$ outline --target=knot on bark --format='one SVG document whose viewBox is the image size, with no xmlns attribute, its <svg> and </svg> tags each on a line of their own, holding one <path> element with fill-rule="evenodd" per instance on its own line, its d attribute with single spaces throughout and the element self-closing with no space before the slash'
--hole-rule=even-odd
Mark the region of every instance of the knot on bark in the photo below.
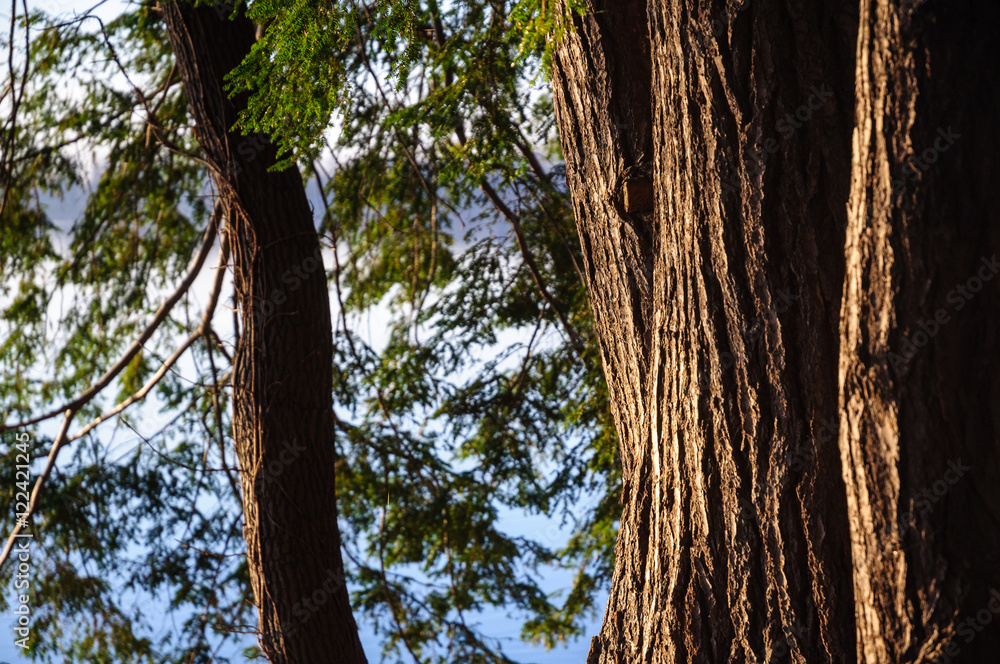
<svg viewBox="0 0 1000 664">
<path fill-rule="evenodd" d="M 628 167 L 619 178 L 615 193 L 616 205 L 623 214 L 644 214 L 652 211 L 654 207 L 654 190 L 651 170 L 648 164 L 639 164 Z"/>
</svg>

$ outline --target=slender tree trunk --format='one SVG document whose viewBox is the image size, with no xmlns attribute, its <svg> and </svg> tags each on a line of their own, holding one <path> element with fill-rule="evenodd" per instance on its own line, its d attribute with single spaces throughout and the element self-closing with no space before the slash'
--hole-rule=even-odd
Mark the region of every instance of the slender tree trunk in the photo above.
<svg viewBox="0 0 1000 664">
<path fill-rule="evenodd" d="M 241 309 L 242 332 L 233 367 L 234 437 L 241 474 L 245 540 L 253 589 L 259 610 L 260 647 L 273 664 L 365 663 L 344 580 L 334 486 L 334 452 L 332 400 L 332 331 L 328 292 L 318 238 L 300 174 L 293 168 L 271 174 L 266 170 L 276 162 L 273 147 L 230 131 L 246 98 L 228 99 L 222 78 L 246 56 L 254 39 L 254 27 L 245 17 L 231 20 L 215 9 L 179 2 L 160 5 L 196 124 L 196 134 L 224 205 L 233 264 L 236 295 Z"/>
<path fill-rule="evenodd" d="M 959 621 L 989 606 L 989 587 L 997 585 L 996 322 L 985 313 L 996 307 L 998 279 L 967 304 L 964 320 L 925 334 L 921 349 L 895 375 L 889 360 L 981 266 L 998 245 L 992 154 L 997 145 L 996 49 L 988 38 L 997 12 L 949 6 L 960 19 L 917 3 L 863 1 L 860 11 L 807 1 L 748 2 L 730 15 L 725 2 L 590 0 L 554 57 L 553 85 L 560 131 L 621 450 L 625 487 L 615 574 L 602 632 L 593 639 L 588 662 L 930 662 L 939 653 L 969 662 L 997 649 L 993 622 L 966 642 Z M 914 151 L 922 150 L 950 127 L 976 134 L 890 198 L 892 183 Z M 917 507 L 917 493 L 941 480 L 948 488 L 900 539 L 897 524 Z"/>
</svg>

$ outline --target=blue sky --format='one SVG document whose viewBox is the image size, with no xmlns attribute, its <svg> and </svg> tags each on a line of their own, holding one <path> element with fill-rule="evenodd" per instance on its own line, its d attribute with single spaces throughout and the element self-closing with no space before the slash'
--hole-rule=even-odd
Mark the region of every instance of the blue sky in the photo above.
<svg viewBox="0 0 1000 664">
<path fill-rule="evenodd" d="M 543 648 L 524 643 L 516 638 L 520 627 L 519 623 L 498 612 L 496 616 L 487 616 L 491 624 L 491 632 L 498 635 L 510 634 L 511 640 L 505 648 L 506 654 L 513 659 L 524 663 L 533 662 L 551 664 L 584 664 L 589 646 L 589 636 L 597 633 L 599 623 L 592 623 L 592 629 L 587 638 L 582 638 L 563 647 L 548 651 Z M 15 622 L 12 615 L 8 613 L 0 619 L 0 664 L 31 661 L 14 642 L 17 637 L 13 631 Z M 380 661 L 381 640 L 362 619 L 358 621 L 363 645 L 370 664 L 375 664 Z M 232 661 L 240 661 L 239 656 L 234 656 Z"/>
</svg>

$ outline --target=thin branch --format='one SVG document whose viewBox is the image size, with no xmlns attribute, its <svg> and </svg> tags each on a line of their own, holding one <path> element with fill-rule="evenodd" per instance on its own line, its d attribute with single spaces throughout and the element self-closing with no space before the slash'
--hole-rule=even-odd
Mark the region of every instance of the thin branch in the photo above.
<svg viewBox="0 0 1000 664">
<path fill-rule="evenodd" d="M 119 360 L 100 380 L 89 388 L 79 397 L 54 414 L 64 413 L 64 420 L 59 432 L 51 447 L 45 467 L 35 483 L 27 511 L 17 521 L 0 556 L 0 567 L 8 559 L 18 536 L 37 507 L 42 490 L 55 465 L 60 450 L 69 441 L 68 430 L 76 413 L 96 396 L 125 368 L 168 315 L 172 308 L 190 288 L 199 273 L 212 246 L 217 232 L 218 217 L 221 212 L 221 206 L 217 206 L 215 216 L 206 230 L 205 238 L 188 275 L 167 301 L 158 310 L 153 320 Z M 29 425 L 48 419 L 54 415 L 50 414 L 21 424 L 1 427 L 0 431 Z M 212 308 L 219 294 L 215 293 L 212 298 Z"/>
<path fill-rule="evenodd" d="M 210 329 L 211 321 L 215 311 L 225 275 L 226 252 L 223 248 L 219 253 L 219 261 L 208 304 L 204 312 L 200 325 L 164 362 L 160 368 L 146 383 L 142 388 L 122 401 L 109 411 L 97 417 L 79 431 L 69 438 L 69 442 L 79 439 L 101 423 L 123 411 L 131 405 L 144 399 L 152 388 L 157 384 L 183 354 L 200 338 L 206 335 Z"/>
<path fill-rule="evenodd" d="M 528 245 L 521 226 L 519 216 L 510 209 L 492 186 L 484 179 L 480 182 L 480 187 L 496 208 L 508 221 L 512 228 L 525 265 L 528 269 L 539 291 L 546 303 L 550 306 L 565 330 L 575 351 L 582 359 L 584 347 L 579 338 L 553 297 L 549 292 Z"/>
<path fill-rule="evenodd" d="M 72 421 L 75 411 L 67 410 L 64 416 L 63 423 L 49 453 L 45 468 L 36 482 L 31 495 L 27 511 L 16 521 L 13 529 L 0 556 L 0 567 L 9 558 L 16 540 L 27 523 L 27 519 L 34 513 L 39 500 L 42 487 L 54 468 L 56 459 L 61 448 L 65 444 L 68 429 Z"/>
<path fill-rule="evenodd" d="M 125 369 L 135 356 L 167 317 L 174 306 L 190 288 L 200 272 L 205 260 L 209 254 L 217 233 L 217 220 L 213 219 L 206 230 L 204 240 L 188 274 L 171 296 L 160 306 L 153 319 L 115 364 L 105 374 L 73 401 L 37 417 L 17 423 L 0 425 L 0 432 L 33 425 L 71 410 L 74 415 L 114 380 L 121 371 Z"/>
<path fill-rule="evenodd" d="M 515 145 L 525 158 L 532 170 L 540 181 L 544 183 L 550 184 L 550 175 L 545 171 L 534 152 L 530 148 L 524 135 L 520 128 L 514 124 L 514 127 L 518 133 L 520 139 L 514 141 Z"/>
<path fill-rule="evenodd" d="M 575 255 L 574 247 L 561 229 L 559 223 L 539 196 L 536 190 L 532 187 L 531 194 L 536 202 L 545 215 L 552 223 L 552 227 L 560 238 L 566 248 L 581 284 L 585 287 L 588 282 L 583 272 L 580 267 Z"/>
</svg>

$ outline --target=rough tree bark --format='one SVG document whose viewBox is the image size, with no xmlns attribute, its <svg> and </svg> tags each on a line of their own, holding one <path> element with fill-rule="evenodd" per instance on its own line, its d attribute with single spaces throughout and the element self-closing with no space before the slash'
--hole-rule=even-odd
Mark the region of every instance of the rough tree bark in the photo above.
<svg viewBox="0 0 1000 664">
<path fill-rule="evenodd" d="M 998 343 L 1000 200 L 996 154 L 1000 146 L 997 42 L 1000 4 L 959 2 L 943 5 L 862 0 L 857 55 L 854 155 L 845 253 L 846 277 L 840 328 L 840 442 L 852 534 L 859 662 L 993 662 L 1000 651 L 1000 595 L 990 594 L 1000 587 L 1000 421 L 1000 361 Z"/>
<path fill-rule="evenodd" d="M 588 662 L 884 662 L 977 661 L 998 649 L 996 629 L 961 622 L 989 610 L 989 588 L 997 586 L 997 434 L 996 321 L 986 313 L 997 305 L 997 280 L 977 295 L 946 329 L 939 322 L 895 373 L 889 361 L 978 269 L 997 247 L 996 169 L 990 156 L 997 146 L 996 9 L 927 3 L 862 0 L 861 7 L 800 1 L 727 3 L 684 0 L 589 1 L 555 56 L 552 89 L 625 473 L 615 576 L 602 630 L 592 641 Z M 903 166 L 951 128 L 976 137 L 936 149 L 954 151 L 907 179 Z"/>
<path fill-rule="evenodd" d="M 254 25 L 243 17 L 232 20 L 214 8 L 176 2 L 159 5 L 196 124 L 195 132 L 224 206 L 242 328 L 233 369 L 234 437 L 240 467 L 245 537 L 252 585 L 259 612 L 259 643 L 265 655 L 274 664 L 365 663 L 344 580 L 334 487 L 334 453 L 332 398 L 332 326 L 327 287 L 318 238 L 300 175 L 295 167 L 271 174 L 267 169 L 276 162 L 274 149 L 230 131 L 246 96 L 228 99 L 222 78 L 244 59 L 254 40 Z"/>
</svg>

